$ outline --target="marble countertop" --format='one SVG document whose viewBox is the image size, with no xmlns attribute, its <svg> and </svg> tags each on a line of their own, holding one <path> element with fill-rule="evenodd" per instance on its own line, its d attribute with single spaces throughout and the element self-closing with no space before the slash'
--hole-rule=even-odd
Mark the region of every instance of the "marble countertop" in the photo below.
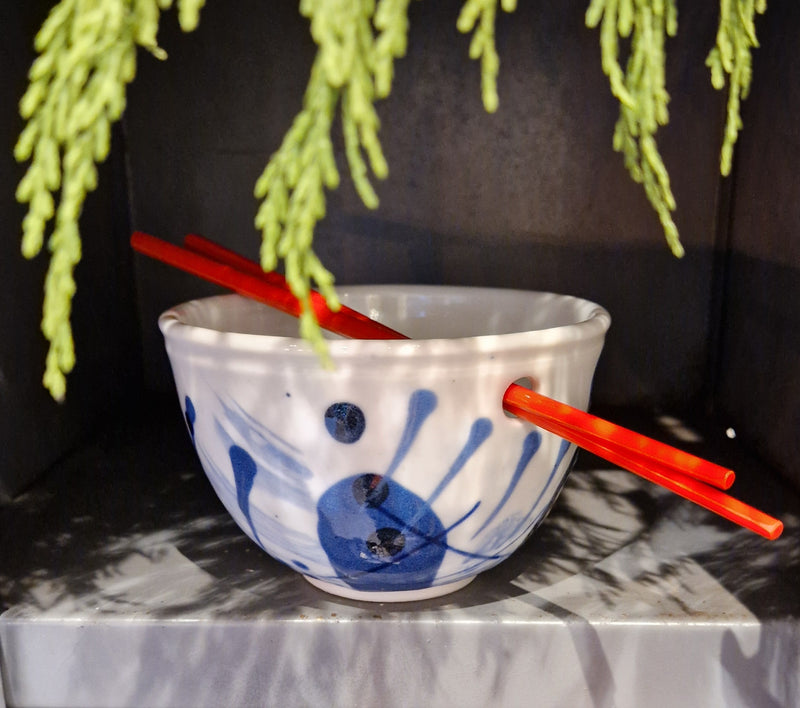
<svg viewBox="0 0 800 708">
<path fill-rule="evenodd" d="M 45 479 L 0 512 L 0 676 L 7 706 L 354 706 L 792 706 L 800 704 L 800 495 L 713 426 L 700 433 L 632 411 L 614 412 L 616 421 L 738 470 L 732 494 L 784 520 L 784 536 L 771 543 L 583 452 L 549 518 L 516 554 L 460 591 L 432 601 L 378 605 L 326 595 L 264 553 L 240 532 L 212 493 L 186 436 L 177 403 L 157 398 L 133 423 L 122 419 L 58 464 Z"/>
</svg>

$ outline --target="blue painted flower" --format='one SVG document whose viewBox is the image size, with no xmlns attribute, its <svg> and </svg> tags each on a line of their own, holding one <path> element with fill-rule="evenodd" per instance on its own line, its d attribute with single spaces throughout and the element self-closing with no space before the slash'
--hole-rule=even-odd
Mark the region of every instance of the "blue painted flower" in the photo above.
<svg viewBox="0 0 800 708">
<path fill-rule="evenodd" d="M 290 558 L 295 568 L 320 577 L 314 549 L 321 545 L 336 575 L 353 588 L 362 591 L 415 590 L 446 580 L 437 576 L 446 553 L 461 555 L 465 563 L 457 574 L 473 569 L 477 572 L 502 560 L 510 552 L 507 537 L 525 534 L 544 513 L 538 507 L 554 478 L 568 446 L 562 446 L 555 466 L 529 513 L 494 524 L 539 448 L 542 436 L 534 429 L 524 439 L 519 460 L 498 503 L 488 511 L 473 538 L 482 537 L 477 553 L 451 546 L 447 535 L 475 513 L 482 501 L 469 499 L 458 519 L 445 526 L 434 510 L 434 504 L 492 432 L 492 422 L 485 417 L 474 420 L 465 443 L 426 500 L 393 479 L 438 403 L 434 392 L 422 389 L 410 395 L 405 423 L 392 458 L 384 471 L 355 474 L 332 484 L 315 503 L 306 484 L 314 473 L 300 462 L 302 452 L 252 418 L 235 404 L 222 403 L 224 416 L 216 421 L 216 429 L 225 442 L 233 475 L 236 503 L 257 543 L 274 551 L 277 557 Z M 328 406 L 320 422 L 335 441 L 348 445 L 356 443 L 365 432 L 368 417 L 357 404 L 340 400 Z M 256 485 L 270 495 L 306 511 L 317 510 L 317 537 L 288 527 L 275 515 L 251 505 L 251 494 Z M 212 463 L 201 443 L 197 451 L 210 467 L 212 483 L 224 488 L 229 477 Z M 186 396 L 186 421 L 192 434 L 196 412 Z"/>
<path fill-rule="evenodd" d="M 417 390 L 410 398 L 406 424 L 395 454 L 384 475 L 369 473 L 353 476 L 336 483 L 323 494 L 317 505 L 319 538 L 331 564 L 339 576 L 352 587 L 359 590 L 410 590 L 431 586 L 446 552 L 450 550 L 461 552 L 448 546 L 447 531 L 432 507 L 433 503 L 460 471 L 468 460 L 491 433 L 492 427 L 488 419 L 482 418 L 475 421 L 463 450 L 426 501 L 391 478 L 412 446 L 424 422 L 437 406 L 436 394 L 427 390 Z M 464 521 L 478 508 L 478 501 L 451 529 Z"/>
</svg>

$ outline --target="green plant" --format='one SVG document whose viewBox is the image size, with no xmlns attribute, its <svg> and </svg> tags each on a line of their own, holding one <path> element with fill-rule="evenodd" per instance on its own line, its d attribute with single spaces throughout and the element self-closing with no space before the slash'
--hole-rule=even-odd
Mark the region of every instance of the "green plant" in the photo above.
<svg viewBox="0 0 800 708">
<path fill-rule="evenodd" d="M 121 117 L 126 105 L 126 86 L 135 77 L 137 45 L 164 59 L 165 55 L 156 42 L 161 11 L 172 6 L 172 0 L 61 0 L 52 10 L 33 41 L 39 54 L 29 72 L 29 87 L 20 102 L 20 113 L 27 123 L 15 146 L 15 159 L 31 162 L 17 189 L 17 200 L 30 206 L 23 222 L 22 253 L 31 259 L 42 250 L 47 222 L 55 220 L 48 244 L 51 255 L 45 282 L 42 330 L 50 344 L 43 382 L 56 400 L 65 398 L 66 374 L 74 367 L 75 355 L 70 321 L 71 303 L 76 287 L 72 273 L 82 254 L 78 222 L 87 193 L 97 188 L 97 163 L 104 162 L 110 149 L 111 125 Z M 195 28 L 204 0 L 178 0 L 180 25 L 187 31 Z"/>
<path fill-rule="evenodd" d="M 172 7 L 173 0 L 61 0 L 53 9 L 34 40 L 38 55 L 29 72 L 30 85 L 20 103 L 20 113 L 27 122 L 14 150 L 17 161 L 31 163 L 17 189 L 16 198 L 29 206 L 23 222 L 22 254 L 31 259 L 41 251 L 48 222 L 55 221 L 47 244 L 51 254 L 45 285 L 42 330 L 50 344 L 43 382 L 56 400 L 64 399 L 67 374 L 76 362 L 69 315 L 75 287 L 73 271 L 82 254 L 78 222 L 86 194 L 97 187 L 97 165 L 106 159 L 110 146 L 111 125 L 124 113 L 127 85 L 135 76 L 137 46 L 165 58 L 156 41 L 161 12 Z M 255 195 L 261 202 L 254 224 L 262 233 L 261 263 L 269 271 L 283 261 L 290 288 L 303 304 L 300 332 L 325 357 L 325 344 L 310 306 L 309 293 L 315 284 L 335 310 L 338 306 L 332 275 L 312 250 L 315 225 L 326 213 L 325 191 L 337 188 L 340 179 L 330 135 L 336 112 L 340 110 L 347 165 L 356 190 L 368 209 L 379 206 L 369 173 L 382 180 L 389 173 L 378 135 L 380 124 L 375 103 L 390 94 L 395 60 L 406 54 L 410 0 L 300 0 L 300 13 L 309 19 L 311 35 L 318 48 L 301 109 L 255 186 Z M 657 128 L 668 124 L 668 93 L 665 86 L 666 40 L 678 32 L 675 0 L 591 0 L 586 16 L 586 25 L 600 30 L 601 64 L 621 108 L 612 141 L 634 180 L 640 183 L 658 216 L 671 251 L 679 257 L 683 251 L 672 215 L 676 207 L 667 172 L 655 141 Z M 721 155 L 721 172 L 729 174 L 733 147 L 741 127 L 739 107 L 750 87 L 753 48 L 757 46 L 753 17 L 766 10 L 766 0 L 720 0 L 719 32 L 707 61 L 715 89 L 729 88 L 728 113 Z M 500 62 L 493 37 L 498 7 L 508 13 L 516 10 L 516 0 L 465 0 L 456 23 L 462 33 L 472 33 L 469 57 L 480 61 L 482 98 L 487 112 L 498 108 L 497 78 Z M 181 28 L 188 32 L 196 27 L 204 0 L 176 0 Z M 628 56 L 624 69 L 619 60 L 621 47 Z"/>
</svg>

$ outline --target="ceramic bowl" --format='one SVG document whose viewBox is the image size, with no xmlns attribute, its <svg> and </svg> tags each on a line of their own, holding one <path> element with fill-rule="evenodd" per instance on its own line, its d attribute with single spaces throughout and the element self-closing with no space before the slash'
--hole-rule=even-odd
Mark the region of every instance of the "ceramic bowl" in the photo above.
<svg viewBox="0 0 800 708">
<path fill-rule="evenodd" d="M 588 403 L 592 378 L 610 320 L 604 308 L 582 299 L 549 293 L 498 289 L 407 285 L 339 288 L 342 302 L 413 338 L 393 341 L 330 339 L 329 346 L 333 367 L 328 369 L 297 334 L 297 320 L 235 294 L 187 302 L 167 311 L 159 319 L 186 423 L 201 463 L 218 496 L 244 532 L 267 553 L 304 575 L 313 584 L 338 596 L 379 601 L 422 599 L 450 593 L 509 556 L 543 520 L 566 479 L 574 452 L 573 445 L 503 411 L 503 393 L 512 382 L 526 382 L 541 393 L 585 410 Z"/>
</svg>

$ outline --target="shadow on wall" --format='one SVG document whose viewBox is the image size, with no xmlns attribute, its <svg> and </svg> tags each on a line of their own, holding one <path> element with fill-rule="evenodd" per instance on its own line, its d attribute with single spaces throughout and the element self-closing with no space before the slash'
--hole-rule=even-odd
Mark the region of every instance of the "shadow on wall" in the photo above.
<svg viewBox="0 0 800 708">
<path fill-rule="evenodd" d="M 499 239 L 500 243 L 477 238 L 466 238 L 383 222 L 373 217 L 334 217 L 320 228 L 318 254 L 339 266 L 347 284 L 405 282 L 500 287 L 550 291 L 584 297 L 605 307 L 613 318 L 595 380 L 593 402 L 606 405 L 684 405 L 711 392 L 706 373 L 713 350 L 709 327 L 716 270 L 722 262 L 710 249 L 688 249 L 683 259 L 676 259 L 662 243 L 653 246 L 552 243 L 552 239 Z"/>
</svg>

